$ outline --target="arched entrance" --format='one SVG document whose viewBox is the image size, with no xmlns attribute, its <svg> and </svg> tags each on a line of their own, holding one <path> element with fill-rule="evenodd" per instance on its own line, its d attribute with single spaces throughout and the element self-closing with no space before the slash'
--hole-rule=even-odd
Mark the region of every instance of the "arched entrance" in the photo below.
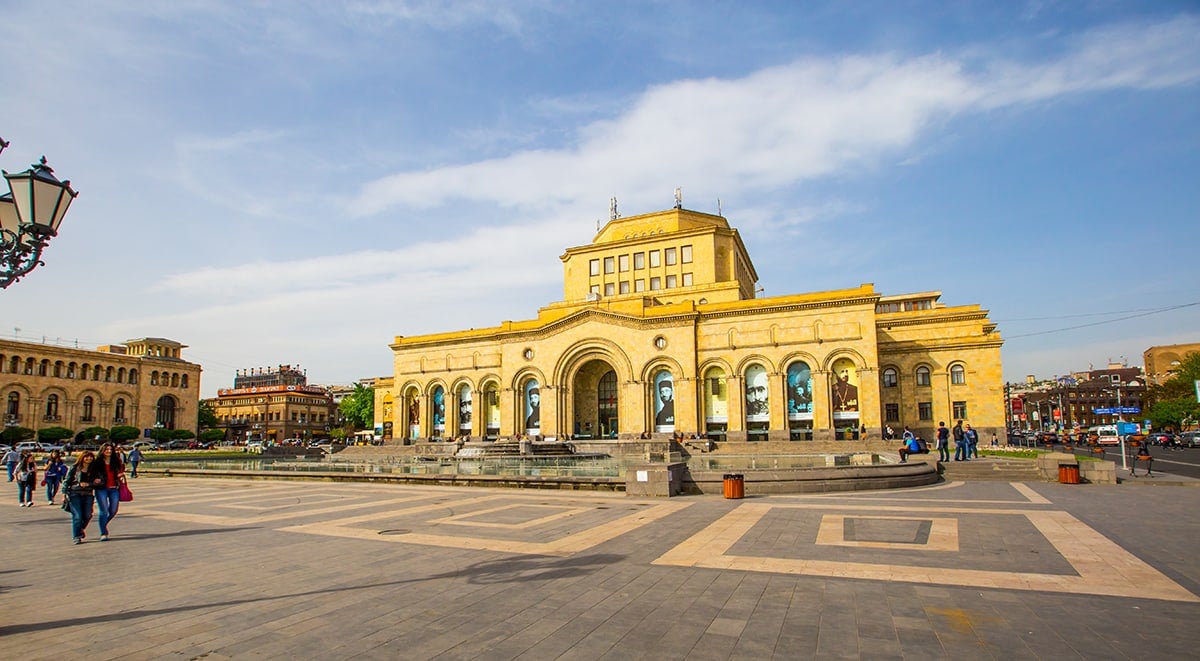
<svg viewBox="0 0 1200 661">
<path fill-rule="evenodd" d="M 573 421 L 572 432 L 574 436 L 581 438 L 615 438 L 620 428 L 618 413 L 619 409 L 618 382 L 616 371 L 607 361 L 600 359 L 591 359 L 582 365 L 575 374 L 571 386 Z"/>
<path fill-rule="evenodd" d="M 175 421 L 176 401 L 174 397 L 169 395 L 163 395 L 157 400 L 155 416 L 156 425 L 161 424 L 163 428 L 170 429 L 175 429 Z"/>
</svg>

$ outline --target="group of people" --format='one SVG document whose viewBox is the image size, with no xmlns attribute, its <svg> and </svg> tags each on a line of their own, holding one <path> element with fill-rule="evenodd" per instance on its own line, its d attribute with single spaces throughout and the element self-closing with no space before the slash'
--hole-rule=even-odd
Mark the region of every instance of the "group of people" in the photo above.
<svg viewBox="0 0 1200 661">
<path fill-rule="evenodd" d="M 978 459 L 978 450 L 979 434 L 969 423 L 964 425 L 963 420 L 958 420 L 953 428 L 947 428 L 945 422 L 941 420 L 937 429 L 935 446 L 941 462 L 950 461 L 950 442 L 953 438 L 955 452 L 953 461 L 969 461 L 973 458 Z M 902 436 L 903 444 L 899 450 L 901 463 L 906 463 L 908 455 L 929 453 L 928 446 L 905 425 Z M 894 433 L 889 425 L 884 430 L 885 439 L 893 437 Z M 994 433 L 992 444 L 996 444 Z"/>
<path fill-rule="evenodd" d="M 98 455 L 89 449 L 81 451 L 69 469 L 59 450 L 52 451 L 40 469 L 33 453 L 28 451 L 17 453 L 13 450 L 6 453 L 3 460 L 7 467 L 10 482 L 17 482 L 20 507 L 33 507 L 34 493 L 40 472 L 48 504 L 53 504 L 61 488 L 64 500 L 63 507 L 71 513 L 73 544 L 81 544 L 86 537 L 86 532 L 94 513 L 98 512 L 100 541 L 108 541 L 109 524 L 118 513 L 122 486 L 126 484 L 125 463 L 119 448 L 113 442 L 101 445 Z"/>
</svg>

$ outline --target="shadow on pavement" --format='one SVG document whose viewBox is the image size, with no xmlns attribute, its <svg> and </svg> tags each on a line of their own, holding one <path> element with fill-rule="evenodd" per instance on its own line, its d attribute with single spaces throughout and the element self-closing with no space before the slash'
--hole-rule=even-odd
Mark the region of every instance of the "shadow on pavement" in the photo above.
<svg viewBox="0 0 1200 661">
<path fill-rule="evenodd" d="M 451 572 L 409 579 L 298 592 L 274 596 L 267 596 L 171 607 L 167 608 L 134 610 L 29 624 L 0 626 L 0 637 L 22 633 L 108 622 L 117 622 L 190 611 L 282 600 L 301 597 L 401 585 L 430 580 L 466 577 L 470 583 L 488 584 L 550 580 L 587 574 L 603 566 L 622 561 L 625 556 L 613 554 L 598 554 L 587 556 L 575 556 L 567 558 L 553 558 L 542 556 L 527 556 L 474 563 Z M 160 535 L 141 536 L 141 538 L 235 530 L 231 529 L 184 531 Z"/>
</svg>

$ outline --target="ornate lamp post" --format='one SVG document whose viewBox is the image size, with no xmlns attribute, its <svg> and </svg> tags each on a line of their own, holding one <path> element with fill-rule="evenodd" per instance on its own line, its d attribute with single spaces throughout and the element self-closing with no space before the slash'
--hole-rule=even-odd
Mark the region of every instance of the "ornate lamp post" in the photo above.
<svg viewBox="0 0 1200 661">
<path fill-rule="evenodd" d="M 51 238 L 55 236 L 69 206 L 78 193 L 71 188 L 69 181 L 58 181 L 43 155 L 39 163 L 33 165 L 27 170 L 14 174 L 1 171 L 9 186 L 9 192 L 0 196 L 0 289 L 5 289 L 40 265 L 44 265 L 41 256 Z M 10 144 L 0 138 L 0 152 Z"/>
</svg>

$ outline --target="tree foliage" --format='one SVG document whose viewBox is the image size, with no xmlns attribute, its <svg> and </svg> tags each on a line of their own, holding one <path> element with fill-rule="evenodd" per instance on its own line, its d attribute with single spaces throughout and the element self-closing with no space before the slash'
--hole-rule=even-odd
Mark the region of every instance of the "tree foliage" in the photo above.
<svg viewBox="0 0 1200 661">
<path fill-rule="evenodd" d="M 66 439 L 71 438 L 75 435 L 72 430 L 59 426 L 53 426 L 38 430 L 37 434 L 39 441 L 54 443 Z"/>
<path fill-rule="evenodd" d="M 109 433 L 109 429 L 101 426 L 93 426 L 83 430 L 76 435 L 76 440 L 80 442 L 85 442 L 92 441 L 97 437 L 99 437 L 101 441 L 107 440 Z"/>
<path fill-rule="evenodd" d="M 206 429 L 220 426 L 220 422 L 210 402 L 206 401 L 201 401 L 198 408 L 198 425 L 200 429 Z"/>
<path fill-rule="evenodd" d="M 200 435 L 201 439 L 207 442 L 216 442 L 224 440 L 225 436 L 225 431 L 221 429 L 205 429 Z"/>
<path fill-rule="evenodd" d="M 35 431 L 30 428 L 19 426 L 9 426 L 0 431 L 0 440 L 7 444 L 11 445 L 31 439 L 35 436 Z"/>
<path fill-rule="evenodd" d="M 195 438 L 196 436 L 194 432 L 188 429 L 174 429 L 169 431 L 171 440 L 183 440 Z"/>
<path fill-rule="evenodd" d="M 365 429 L 374 425 L 374 390 L 360 384 L 356 384 L 353 392 L 342 400 L 339 405 L 339 411 L 354 429 Z"/>
<path fill-rule="evenodd" d="M 119 425 L 111 428 L 108 433 L 109 440 L 120 443 L 126 441 L 135 439 L 139 437 L 141 432 L 137 427 L 126 425 Z"/>
<path fill-rule="evenodd" d="M 1180 430 L 1200 422 L 1200 405 L 1197 401 L 1195 382 L 1200 379 L 1200 352 L 1189 354 L 1183 358 L 1175 375 L 1162 383 L 1150 386 L 1147 392 L 1147 417 L 1156 429 L 1169 429 Z"/>
</svg>

